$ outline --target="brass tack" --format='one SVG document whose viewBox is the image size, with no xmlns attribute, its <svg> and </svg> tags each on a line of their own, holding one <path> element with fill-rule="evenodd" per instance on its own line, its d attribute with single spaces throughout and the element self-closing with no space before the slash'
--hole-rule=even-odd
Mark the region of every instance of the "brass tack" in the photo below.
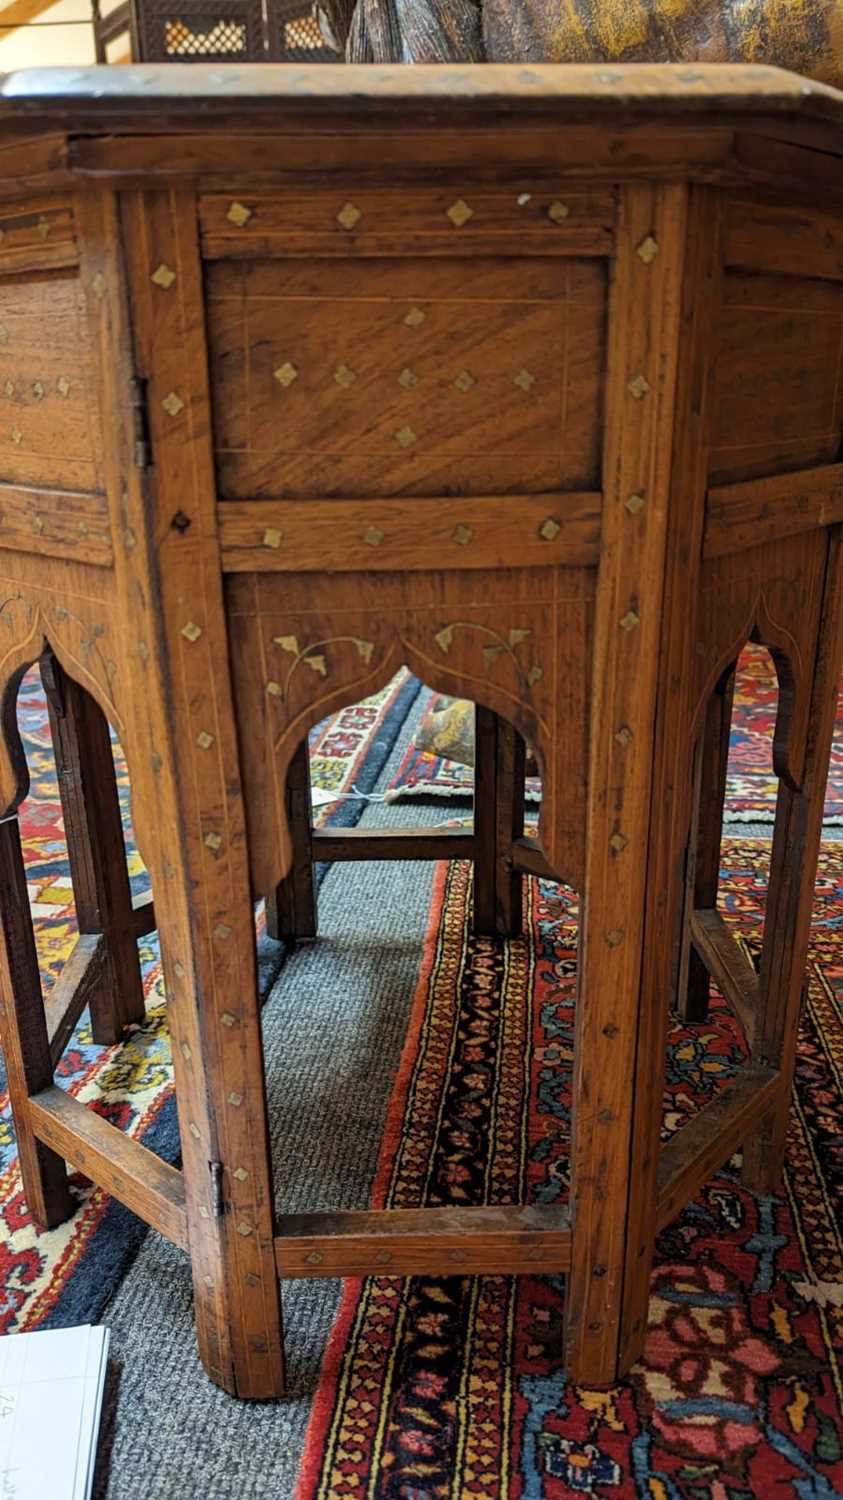
<svg viewBox="0 0 843 1500">
<path fill-rule="evenodd" d="M 467 393 L 476 383 L 475 377 L 467 370 L 462 370 L 453 382 L 455 388 L 463 393 Z"/>
<path fill-rule="evenodd" d="M 186 1061 L 190 1061 L 192 1057 L 192 1053 L 189 1045 L 186 1041 L 182 1041 L 180 1049 Z"/>
<path fill-rule="evenodd" d="M 473 530 L 463 524 L 459 524 L 454 530 L 452 534 L 452 539 L 460 545 L 465 546 L 469 544 L 473 538 Z"/>
<path fill-rule="evenodd" d="M 615 741 L 625 748 L 632 742 L 634 737 L 632 732 L 627 725 L 622 725 L 614 736 Z"/>
<path fill-rule="evenodd" d="M 355 383 L 357 376 L 356 372 L 347 365 L 343 363 L 338 366 L 334 373 L 334 379 L 336 383 L 342 387 L 346 388 Z"/>
<path fill-rule="evenodd" d="M 611 847 L 616 854 L 624 851 L 628 845 L 628 839 L 622 833 L 616 832 L 612 836 L 609 841 Z"/>
<path fill-rule="evenodd" d="M 10 434 L 12 442 L 16 445 L 21 445 L 23 435 L 20 429 L 15 425 L 11 430 Z"/>
<path fill-rule="evenodd" d="M 467 1259 L 464 1251 L 458 1249 L 454 1249 L 449 1252 L 448 1259 L 454 1263 L 462 1263 Z"/>
<path fill-rule="evenodd" d="M 152 282 L 161 288 L 166 290 L 171 286 L 176 279 L 176 273 L 165 262 L 161 262 L 151 276 Z"/>
<path fill-rule="evenodd" d="M 414 372 L 409 368 L 405 368 L 398 377 L 398 382 L 406 391 L 416 386 L 418 382 L 418 378 Z"/>
<path fill-rule="evenodd" d="M 527 675 L 527 681 L 529 686 L 533 686 L 543 678 L 543 668 L 539 665 L 535 663 L 530 669 Z"/>
<path fill-rule="evenodd" d="M 196 1125 L 192 1120 L 189 1124 L 189 1129 L 191 1134 L 197 1139 L 201 1139 L 201 1134 L 198 1127 Z"/>
<path fill-rule="evenodd" d="M 11 399 L 15 393 L 15 387 L 14 382 L 9 378 L 5 383 L 4 390 L 7 397 Z"/>
<path fill-rule="evenodd" d="M 232 930 L 230 926 L 223 922 L 219 922 L 214 928 L 214 936 L 223 941 L 227 940 L 230 936 Z"/>
<path fill-rule="evenodd" d="M 306 1263 L 316 1265 L 323 1263 L 323 1257 L 322 1253 L 314 1250 L 309 1252 L 305 1258 Z"/>
<path fill-rule="evenodd" d="M 245 1279 L 248 1286 L 254 1287 L 259 1285 L 260 1279 L 255 1273 L 248 1272 Z"/>
<path fill-rule="evenodd" d="M 275 681 L 271 680 L 267 682 L 266 689 L 268 694 L 275 696 L 283 696 L 283 691 L 280 685 Z"/>
<path fill-rule="evenodd" d="M 181 635 L 192 644 L 202 635 L 201 628 L 190 620 L 181 630 Z"/>
<path fill-rule="evenodd" d="M 33 519 L 33 529 L 39 534 L 43 532 L 45 524 L 43 517 L 37 513 Z"/>
<path fill-rule="evenodd" d="M 463 199 L 459 197 L 447 210 L 447 215 L 455 227 L 459 228 L 464 226 L 473 216 L 473 211 Z"/>
<path fill-rule="evenodd" d="M 176 392 L 172 391 L 160 402 L 163 408 L 170 416 L 175 417 L 181 412 L 185 404 Z"/>
<path fill-rule="evenodd" d="M 136 545 L 136 536 L 132 529 L 127 527 L 123 530 L 122 537 L 124 549 L 129 552 L 133 550 Z"/>
<path fill-rule="evenodd" d="M 655 259 L 659 252 L 659 248 L 658 243 L 652 235 L 647 235 L 636 248 L 636 253 L 643 262 L 648 265 Z"/>
<path fill-rule="evenodd" d="M 215 831 L 211 831 L 204 837 L 204 843 L 212 852 L 216 853 L 220 848 L 222 844 L 222 837 Z"/>
<path fill-rule="evenodd" d="M 137 655 L 142 662 L 146 662 L 149 657 L 149 649 L 148 644 L 142 640 L 137 643 Z"/>
<path fill-rule="evenodd" d="M 68 378 L 63 375 L 56 380 L 56 388 L 58 393 L 61 398 L 66 399 L 69 394 L 71 387 L 71 383 Z"/>
<path fill-rule="evenodd" d="M 598 1121 L 602 1123 L 610 1123 L 615 1117 L 615 1116 L 612 1110 L 608 1108 L 603 1108 L 598 1113 Z"/>
<path fill-rule="evenodd" d="M 570 209 L 568 205 L 556 199 L 548 208 L 547 214 L 551 221 L 558 224 L 563 222 L 570 216 Z"/>
<path fill-rule="evenodd" d="M 628 380 L 627 389 L 634 399 L 641 400 L 650 392 L 650 386 L 646 379 L 641 373 Z"/>
<path fill-rule="evenodd" d="M 32 386 L 32 391 L 33 397 L 37 400 L 42 400 L 45 394 L 45 388 L 43 384 L 40 380 L 36 380 Z"/>
<path fill-rule="evenodd" d="M 361 211 L 351 202 L 346 202 L 336 216 L 337 221 L 343 229 L 350 233 L 362 217 Z"/>
<path fill-rule="evenodd" d="M 634 515 L 642 508 L 645 503 L 644 497 L 639 493 L 635 492 L 629 496 L 625 502 L 625 507 L 630 514 Z"/>
<path fill-rule="evenodd" d="M 547 542 L 553 541 L 559 533 L 561 529 L 560 525 L 554 518 L 550 517 L 543 522 L 539 528 L 539 535 L 541 539 Z"/>
<path fill-rule="evenodd" d="M 250 1173 L 241 1166 L 234 1170 L 233 1175 L 235 1179 L 241 1182 L 248 1180 Z"/>
<path fill-rule="evenodd" d="M 228 1028 L 234 1027 L 237 1023 L 238 1019 L 236 1015 L 229 1011 L 224 1011 L 220 1017 L 221 1023 Z"/>
<path fill-rule="evenodd" d="M 273 371 L 273 377 L 282 387 L 287 388 L 298 378 L 298 369 L 290 361 L 286 361 Z"/>
<path fill-rule="evenodd" d="M 204 1205 L 200 1205 L 198 1211 L 200 1216 L 204 1219 L 209 1219 L 210 1217 L 209 1209 Z"/>
<path fill-rule="evenodd" d="M 97 272 L 92 281 L 92 288 L 97 298 L 101 299 L 105 292 L 107 284 L 105 278 L 101 272 Z"/>
<path fill-rule="evenodd" d="M 366 544 L 372 547 L 377 547 L 384 541 L 384 534 L 382 530 L 373 526 L 369 526 L 363 534 L 363 539 Z"/>
<path fill-rule="evenodd" d="M 4 345 L 8 342 L 9 334 L 7 329 L 4 324 L 0 324 L 0 345 Z"/>
<path fill-rule="evenodd" d="M 619 624 L 620 628 L 626 632 L 628 632 L 637 627 L 640 621 L 638 614 L 634 610 L 630 610 L 620 619 Z"/>
<path fill-rule="evenodd" d="M 526 393 L 530 391 L 533 386 L 536 382 L 536 378 L 528 369 L 522 369 L 513 379 L 513 384 Z"/>
<path fill-rule="evenodd" d="M 50 233 L 51 227 L 50 223 L 45 216 L 41 215 L 38 220 L 37 231 L 42 240 L 46 240 Z"/>
<path fill-rule="evenodd" d="M 253 215 L 253 211 L 239 201 L 235 201 L 231 203 L 226 215 L 227 220 L 236 226 L 241 228 L 245 226 Z"/>
<path fill-rule="evenodd" d="M 404 324 L 411 328 L 417 328 L 425 321 L 426 315 L 419 307 L 415 306 L 408 311 L 403 320 Z"/>
<path fill-rule="evenodd" d="M 250 1236 L 253 1232 L 253 1227 L 245 1221 L 240 1221 L 237 1225 L 237 1233 L 245 1237 Z"/>
<path fill-rule="evenodd" d="M 394 437 L 401 447 L 405 448 L 413 444 L 416 440 L 416 435 L 412 428 L 406 425 L 395 432 Z"/>
<path fill-rule="evenodd" d="M 620 946 L 624 939 L 624 933 L 622 929 L 613 929 L 606 933 L 606 942 L 610 948 L 614 948 Z"/>
<path fill-rule="evenodd" d="M 235 1108 L 239 1108 L 243 1101 L 243 1096 L 235 1091 L 231 1091 L 228 1095 L 228 1102 Z"/>
<path fill-rule="evenodd" d="M 214 742 L 214 737 L 204 730 L 197 735 L 196 742 L 201 749 L 206 750 L 210 748 Z"/>
<path fill-rule="evenodd" d="M 262 540 L 262 544 L 266 547 L 276 549 L 280 547 L 283 539 L 283 534 L 278 528 L 267 528 L 264 532 Z"/>
<path fill-rule="evenodd" d="M 182 979 L 185 975 L 185 971 L 183 966 L 179 960 L 174 963 L 174 972 L 177 978 Z"/>
<path fill-rule="evenodd" d="M 203 1283 L 207 1288 L 212 1289 L 214 1285 L 213 1278 L 209 1275 L 205 1275 L 203 1278 Z"/>
</svg>

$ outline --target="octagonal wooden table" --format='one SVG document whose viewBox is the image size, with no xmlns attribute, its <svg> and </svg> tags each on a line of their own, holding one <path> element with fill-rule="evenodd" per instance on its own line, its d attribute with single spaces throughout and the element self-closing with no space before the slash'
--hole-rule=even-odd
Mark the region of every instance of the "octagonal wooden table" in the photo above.
<svg viewBox="0 0 843 1500">
<path fill-rule="evenodd" d="M 769 68 L 611 68 L 88 70 L 11 74 L 0 86 L 0 639 L 4 716 L 0 798 L 11 815 L 26 786 L 13 709 L 22 670 L 49 649 L 71 697 L 116 726 L 130 765 L 138 842 L 153 879 L 169 1010 L 184 1164 L 174 1171 L 54 1085 L 57 1028 L 41 1002 L 15 818 L 1 824 L 3 1038 L 27 1199 L 37 1221 L 52 1226 L 70 1211 L 65 1161 L 76 1165 L 190 1254 L 200 1355 L 213 1380 L 246 1397 L 284 1390 L 278 1276 L 567 1271 L 567 1367 L 578 1381 L 610 1382 L 642 1351 L 653 1237 L 739 1145 L 748 1186 L 767 1192 L 780 1175 L 841 646 L 843 251 L 843 95 Z M 384 684 L 402 661 L 433 687 L 474 699 L 508 720 L 537 748 L 544 784 L 540 837 L 548 865 L 583 895 L 570 1205 L 274 1214 L 255 973 L 253 895 L 273 888 L 292 860 L 284 797 L 286 769 L 311 723 Z M 756 974 L 716 912 L 716 843 L 696 860 L 695 812 L 721 773 L 726 681 L 747 639 L 770 647 L 782 688 L 775 751 L 780 786 L 760 973 Z M 737 1080 L 660 1148 L 667 1007 L 684 984 L 690 953 L 713 974 L 747 1030 L 748 1064 Z M 124 893 L 102 919 L 114 988 L 132 957 L 114 961 L 134 921 Z M 136 992 L 113 1001 L 116 1030 L 136 1013 Z M 100 903 L 118 887 L 99 871 Z M 92 938 L 73 972 L 88 972 Z"/>
</svg>

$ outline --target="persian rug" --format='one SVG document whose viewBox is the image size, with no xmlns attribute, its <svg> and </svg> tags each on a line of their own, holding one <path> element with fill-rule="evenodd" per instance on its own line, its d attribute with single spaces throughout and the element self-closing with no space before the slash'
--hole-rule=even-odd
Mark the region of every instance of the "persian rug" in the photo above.
<svg viewBox="0 0 843 1500">
<path fill-rule="evenodd" d="M 139 1219 L 76 1173 L 70 1183 L 81 1208 L 72 1220 L 44 1237 L 32 1223 L 21 1190 L 10 1108 L 0 1056 L 0 1334 L 97 1319 L 148 1231 Z M 94 1044 L 85 1013 L 56 1069 L 56 1082 L 168 1161 L 177 1160 L 179 1147 L 157 936 L 152 934 L 139 945 L 148 1007 L 145 1020 L 120 1047 L 106 1048 Z M 21 832 L 43 987 L 49 989 L 74 945 L 76 928 L 46 703 L 38 672 L 32 670 L 20 685 L 18 718 L 31 776 L 31 791 L 20 811 Z M 330 717 L 310 733 L 312 783 L 326 791 L 367 793 L 374 786 L 420 688 L 418 683 L 404 670 L 381 692 Z M 129 779 L 120 747 L 114 746 L 132 889 L 145 890 L 149 882 L 132 837 Z M 259 982 L 265 995 L 277 977 L 284 948 L 266 937 L 260 917 L 258 923 Z M 356 799 L 318 808 L 314 821 L 348 825 L 356 821 L 366 803 Z"/>
<path fill-rule="evenodd" d="M 839 1107 L 843 1060 L 843 957 L 838 932 L 843 915 L 843 860 L 833 844 L 823 851 L 784 1188 L 780 1196 L 756 1198 L 742 1189 L 735 1159 L 658 1239 L 645 1355 L 626 1381 L 606 1391 L 573 1386 L 566 1378 L 561 1344 L 564 1277 L 378 1278 L 346 1283 L 313 1408 L 296 1500 L 446 1500 L 554 1500 L 583 1495 L 650 1500 L 830 1500 L 843 1494 L 843 1150 Z M 572 892 L 529 881 L 526 937 L 504 945 L 470 935 L 470 867 L 440 866 L 406 1046 L 387 1120 L 373 1206 L 563 1201 L 567 1195 L 577 910 Z M 744 1037 L 724 1003 L 715 997 L 706 1025 L 670 1028 L 663 1134 L 668 1136 L 733 1077 L 745 1057 Z M 762 930 L 767 851 L 761 839 L 724 847 L 724 911 L 754 953 Z"/>
<path fill-rule="evenodd" d="M 724 824 L 773 825 L 777 785 L 772 766 L 771 745 L 778 700 L 778 688 L 772 660 L 766 649 L 749 644 L 740 657 L 736 682 Z M 389 795 L 392 800 L 405 797 L 471 799 L 475 777 L 472 768 L 410 743 L 394 777 Z M 826 828 L 843 828 L 843 694 L 838 714 L 838 726 L 830 770 L 824 820 Z M 534 777 L 527 780 L 527 802 L 534 803 L 540 800 L 540 781 Z M 425 688 L 431 711 L 439 696 Z"/>
</svg>

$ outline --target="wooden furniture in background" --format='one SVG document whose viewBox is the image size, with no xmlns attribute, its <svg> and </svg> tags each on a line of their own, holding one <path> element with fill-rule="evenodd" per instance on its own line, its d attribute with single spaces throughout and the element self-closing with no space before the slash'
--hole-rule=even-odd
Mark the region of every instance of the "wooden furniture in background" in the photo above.
<svg viewBox="0 0 843 1500">
<path fill-rule="evenodd" d="M 567 1271 L 567 1371 L 585 1384 L 612 1381 L 642 1350 L 653 1237 L 740 1144 L 750 1187 L 771 1190 L 780 1170 L 841 648 L 843 249 L 842 96 L 771 69 L 647 68 L 203 70 L 199 68 L 11 75 L 0 84 L 0 141 L 8 145 L 0 245 L 0 510 L 3 726 L 0 803 L 11 811 L 25 788 L 12 714 L 19 674 L 49 647 L 77 716 L 83 689 L 117 729 L 129 760 L 138 846 L 152 875 L 168 997 L 183 1157 L 179 1173 L 55 1086 L 14 819 L 0 825 L 2 1029 L 27 1199 L 41 1224 L 68 1213 L 67 1159 L 190 1252 L 202 1362 L 225 1389 L 260 1398 L 284 1389 L 277 1276 Z M 477 700 L 535 745 L 542 774 L 541 846 L 548 865 L 582 892 L 570 1204 L 275 1216 L 255 973 L 253 898 L 275 886 L 294 862 L 284 795 L 287 770 L 312 722 L 385 683 L 402 660 L 437 689 Z M 699 874 L 685 881 L 687 832 L 722 753 L 722 706 L 709 707 L 748 638 L 770 646 L 784 691 L 775 747 L 780 786 L 760 976 L 751 987 Z M 660 1148 L 665 1032 L 684 903 L 696 950 L 747 1024 L 750 1060 L 736 1083 Z M 118 890 L 108 924 L 139 920 Z M 114 1022 L 131 1015 L 135 995 L 114 996 Z M 103 892 L 104 866 L 92 865 L 89 889 Z"/>
</svg>

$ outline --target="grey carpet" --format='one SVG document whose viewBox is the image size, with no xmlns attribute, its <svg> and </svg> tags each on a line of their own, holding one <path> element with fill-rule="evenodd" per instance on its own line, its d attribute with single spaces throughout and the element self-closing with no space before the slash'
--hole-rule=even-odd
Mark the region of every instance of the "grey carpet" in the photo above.
<svg viewBox="0 0 843 1500">
<path fill-rule="evenodd" d="M 366 1206 L 379 1151 L 385 1111 L 404 1040 L 430 902 L 433 865 L 420 863 L 334 865 L 327 873 L 319 895 L 319 940 L 291 956 L 263 1012 L 273 1157 L 279 1210 Z M 310 1407 L 341 1288 L 338 1281 L 287 1282 L 283 1295 L 290 1394 L 282 1402 L 256 1405 L 234 1401 L 209 1383 L 199 1364 L 193 1335 L 190 1274 L 186 1258 L 152 1231 L 103 1318 L 112 1331 L 112 1381 L 106 1398 L 95 1500 L 285 1500 L 292 1496 Z M 448 815 L 437 807 L 375 805 L 364 813 L 365 824 L 435 824 Z M 386 787 L 403 752 L 415 718 L 413 714 L 379 783 Z"/>
</svg>

